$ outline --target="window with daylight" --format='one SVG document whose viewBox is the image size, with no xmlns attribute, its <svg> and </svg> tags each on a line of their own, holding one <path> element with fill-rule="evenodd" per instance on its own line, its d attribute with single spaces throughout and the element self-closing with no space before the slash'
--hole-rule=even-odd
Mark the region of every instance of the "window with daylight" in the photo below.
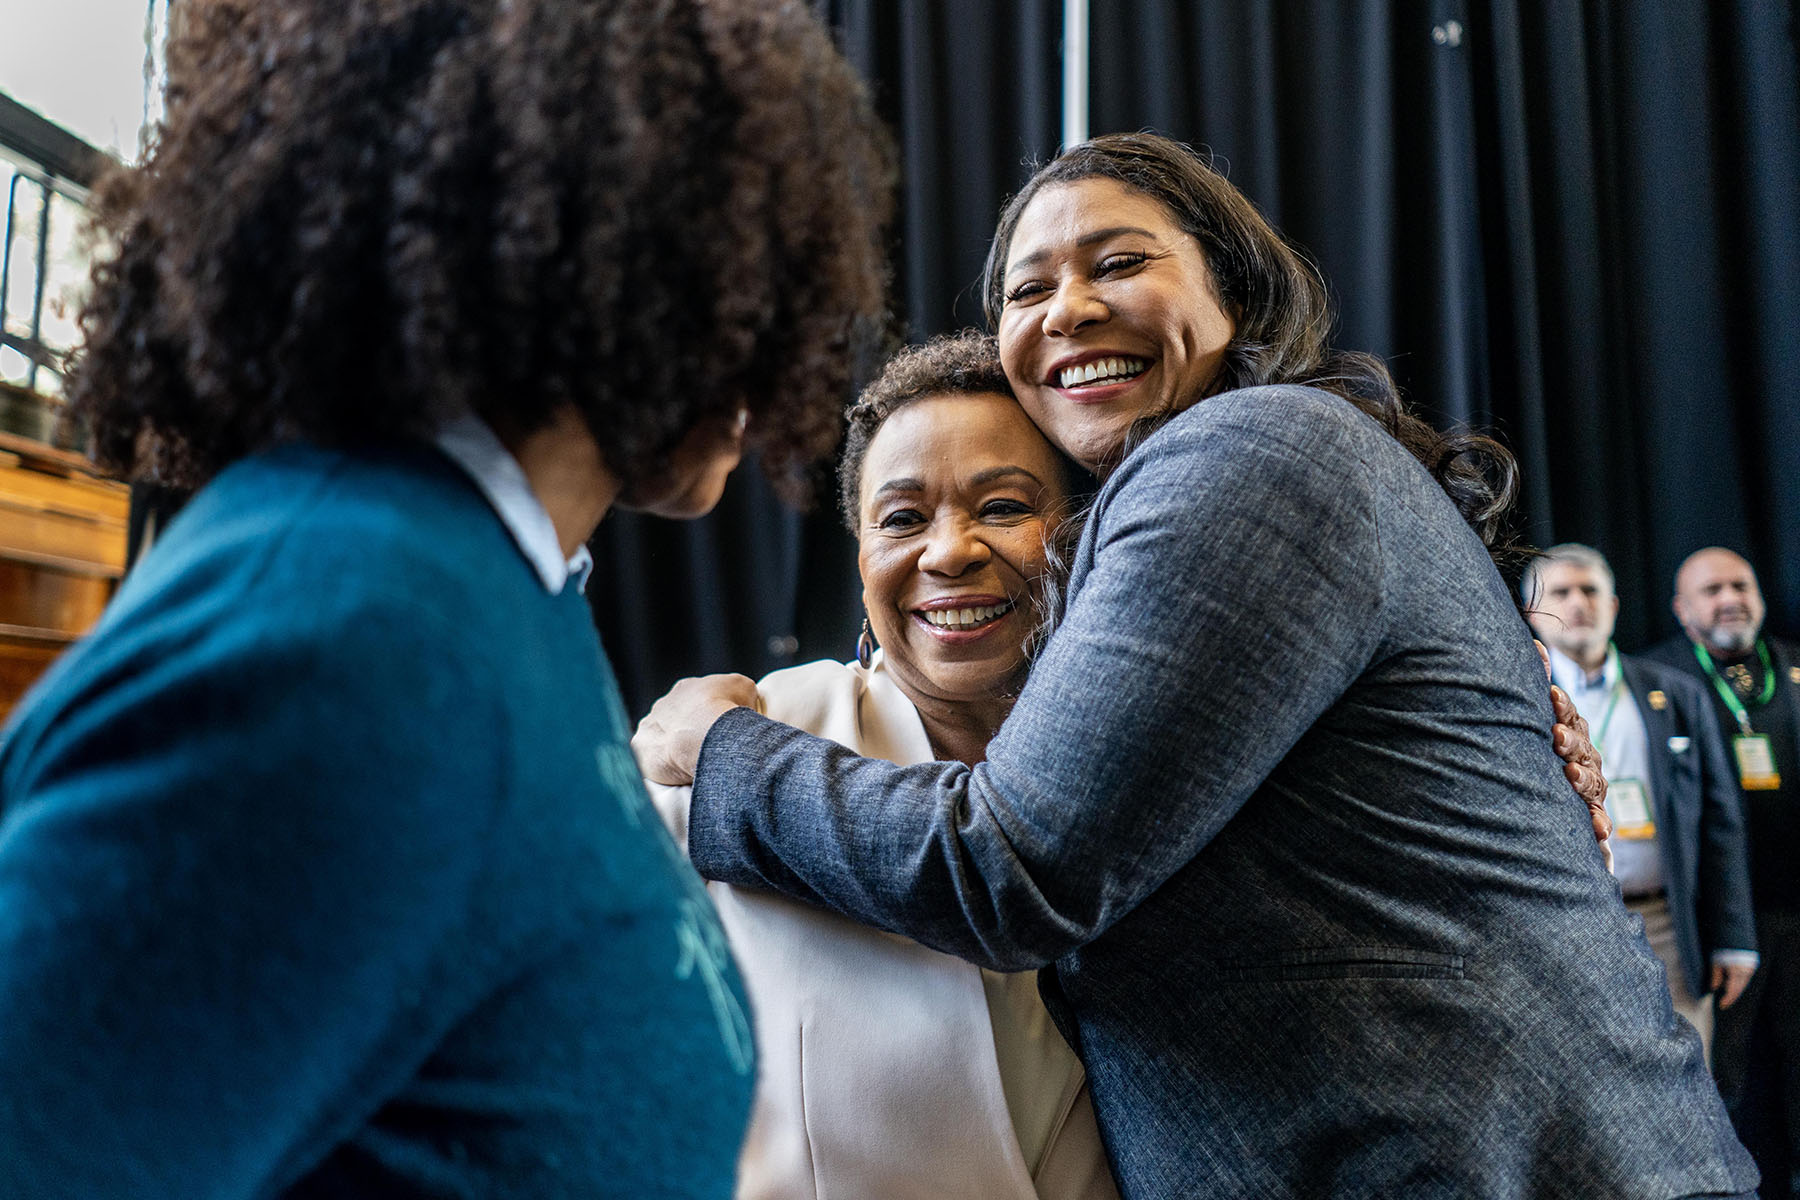
<svg viewBox="0 0 1800 1200">
<path fill-rule="evenodd" d="M 77 341 L 76 319 L 90 264 L 90 251 L 82 232 L 86 191 L 68 180 L 58 178 L 11 149 L 0 145 L 0 195 L 4 195 L 4 216 L 0 228 L 0 380 L 53 398 L 61 395 L 64 362 Z"/>
</svg>

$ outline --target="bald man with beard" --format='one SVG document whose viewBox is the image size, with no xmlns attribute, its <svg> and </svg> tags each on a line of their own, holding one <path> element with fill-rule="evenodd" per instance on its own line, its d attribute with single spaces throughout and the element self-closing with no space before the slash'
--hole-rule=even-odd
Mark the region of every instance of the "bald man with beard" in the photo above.
<svg viewBox="0 0 1800 1200">
<path fill-rule="evenodd" d="M 1793 1200 L 1800 1195 L 1800 864 L 1800 646 L 1761 631 L 1766 610 L 1754 570 L 1742 556 L 1713 546 L 1690 555 L 1677 571 L 1673 607 L 1684 633 L 1645 652 L 1645 656 L 1689 673 L 1706 686 L 1743 791 L 1757 937 L 1763 963 L 1738 1003 L 1717 1012 L 1713 1065 L 1719 1086 L 1740 1136 L 1761 1167 L 1763 1200 Z"/>
</svg>

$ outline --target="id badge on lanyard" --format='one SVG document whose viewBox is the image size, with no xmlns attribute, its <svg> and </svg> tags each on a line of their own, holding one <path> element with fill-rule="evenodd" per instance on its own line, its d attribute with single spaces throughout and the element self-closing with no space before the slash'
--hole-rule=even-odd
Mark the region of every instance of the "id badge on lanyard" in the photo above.
<svg viewBox="0 0 1800 1200">
<path fill-rule="evenodd" d="M 1648 792 L 1641 780 L 1631 778 L 1608 780 L 1606 806 L 1613 819 L 1615 836 L 1630 840 L 1645 840 L 1655 837 L 1656 828 L 1649 804 Z"/>
<path fill-rule="evenodd" d="M 1648 789 L 1642 780 L 1630 777 L 1608 778 L 1605 806 L 1613 822 L 1615 836 L 1627 840 L 1648 840 L 1655 837 L 1656 830 Z M 1609 646 L 1606 670 L 1614 677 L 1606 708 L 1592 732 L 1591 739 L 1597 750 L 1601 749 L 1621 698 L 1627 691 L 1615 648 Z M 1652 691 L 1648 696 L 1653 708 L 1661 708 L 1666 701 L 1660 691 Z"/>
<path fill-rule="evenodd" d="M 1741 787 L 1745 790 L 1775 790 L 1781 787 L 1781 779 L 1776 766 L 1769 734 L 1739 734 L 1733 737 L 1733 747 L 1739 771 Z"/>
<path fill-rule="evenodd" d="M 1781 783 L 1770 736 L 1753 731 L 1746 705 L 1719 676 L 1710 655 L 1696 642 L 1693 647 L 1695 656 L 1742 732 L 1732 738 L 1742 788 L 1746 791 L 1763 791 L 1780 789 Z M 1777 675 L 1766 644 L 1759 638 L 1755 647 L 1763 669 L 1764 681 L 1761 695 L 1753 701 L 1760 708 L 1773 698 L 1777 684 Z"/>
</svg>

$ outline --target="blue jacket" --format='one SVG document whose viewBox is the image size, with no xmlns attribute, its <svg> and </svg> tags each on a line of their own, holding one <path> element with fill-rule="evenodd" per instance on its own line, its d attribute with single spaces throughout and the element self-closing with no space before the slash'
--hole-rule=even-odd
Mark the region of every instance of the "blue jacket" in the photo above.
<svg viewBox="0 0 1800 1200">
<path fill-rule="evenodd" d="M 703 874 L 737 884 L 772 886 L 996 968 L 1054 964 L 1041 979 L 1046 998 L 1085 1062 L 1115 1174 L 1128 1197 L 1382 1198 L 1663 1197 L 1750 1190 L 1757 1173 L 1731 1131 L 1692 1030 L 1672 1014 L 1661 967 L 1623 906 L 1551 747 L 1547 684 L 1527 632 L 1483 547 L 1426 472 L 1383 429 L 1339 399 L 1307 388 L 1250 388 L 1200 402 L 1134 450 L 1103 487 L 1075 558 L 1066 617 L 981 766 L 866 761 L 741 709 L 725 714 L 705 739 L 691 813 L 689 850 Z"/>
<path fill-rule="evenodd" d="M 192 502 L 134 571 L 92 635 L 63 660 L 23 706 L 0 751 L 0 1197 L 219 1197 L 728 1197 L 750 1097 L 751 1058 L 742 994 L 709 903 L 650 808 L 627 747 L 627 725 L 585 602 L 573 587 L 550 596 L 472 483 L 432 449 L 347 454 L 294 446 L 232 466 Z"/>
<path fill-rule="evenodd" d="M 1710 699 L 1695 681 L 1663 665 L 1633 655 L 1619 655 L 1621 673 L 1643 719 L 1648 743 L 1649 780 L 1666 896 L 1680 960 L 1690 995 L 1704 996 L 1711 953 L 1719 949 L 1757 949 L 1740 789 L 1711 711 Z M 1653 701 L 1652 692 L 1660 693 L 1660 704 Z"/>
</svg>

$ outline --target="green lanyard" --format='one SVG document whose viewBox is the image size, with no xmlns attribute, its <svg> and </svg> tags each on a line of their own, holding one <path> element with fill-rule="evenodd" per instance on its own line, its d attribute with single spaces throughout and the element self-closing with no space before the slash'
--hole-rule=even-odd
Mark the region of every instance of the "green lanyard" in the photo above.
<svg viewBox="0 0 1800 1200">
<path fill-rule="evenodd" d="M 1732 689 L 1719 675 L 1707 650 L 1700 643 L 1693 643 L 1695 656 L 1723 702 L 1731 712 L 1745 735 L 1750 735 L 1754 732 L 1745 706 Z M 1767 704 L 1774 696 L 1777 684 L 1776 676 L 1766 644 L 1759 637 L 1756 646 L 1765 677 L 1764 685 L 1760 696 L 1753 703 L 1759 708 Z"/>
<path fill-rule="evenodd" d="M 1621 693 L 1625 691 L 1625 686 L 1622 676 L 1622 671 L 1618 668 L 1616 647 L 1609 643 L 1607 659 L 1603 667 L 1603 673 L 1612 672 L 1614 681 L 1609 691 L 1609 697 L 1606 709 L 1598 725 L 1594 728 L 1590 738 L 1596 751 L 1603 753 L 1603 741 L 1618 703 Z"/>
</svg>

